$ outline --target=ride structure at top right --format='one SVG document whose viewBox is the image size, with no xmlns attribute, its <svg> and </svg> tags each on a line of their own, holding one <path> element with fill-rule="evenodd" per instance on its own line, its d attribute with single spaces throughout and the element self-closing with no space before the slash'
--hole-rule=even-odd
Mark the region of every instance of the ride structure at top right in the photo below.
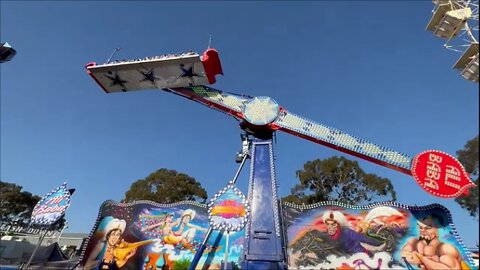
<svg viewBox="0 0 480 270">
<path fill-rule="evenodd" d="M 479 4 L 479 0 L 432 0 L 435 6 L 432 12 L 432 16 L 426 27 L 426 31 L 431 31 L 437 37 L 446 40 L 443 46 L 447 49 L 461 54 L 452 68 L 460 70 L 460 75 L 465 79 L 479 84 L 479 40 L 478 36 L 479 26 L 479 18 L 478 14 Z"/>
</svg>

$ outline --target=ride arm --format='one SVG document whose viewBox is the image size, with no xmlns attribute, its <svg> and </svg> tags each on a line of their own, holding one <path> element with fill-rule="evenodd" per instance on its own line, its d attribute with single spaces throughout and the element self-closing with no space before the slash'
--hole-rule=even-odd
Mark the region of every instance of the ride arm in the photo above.
<svg viewBox="0 0 480 270">
<path fill-rule="evenodd" d="M 406 174 L 411 175 L 412 157 L 407 155 L 351 135 L 337 129 L 320 124 L 306 118 L 296 115 L 280 107 L 279 115 L 271 125 L 272 129 L 280 130 L 308 140 L 328 147 L 378 164 Z"/>
<path fill-rule="evenodd" d="M 311 141 L 337 150 L 375 163 L 398 171 L 406 174 L 411 175 L 411 171 L 412 157 L 407 155 L 393 150 L 350 135 L 337 129 L 320 124 L 308 119 L 289 112 L 283 108 L 279 108 L 278 117 L 267 127 L 272 130 L 280 130 Z M 238 95 L 218 90 L 205 86 L 194 86 L 188 87 L 164 89 L 165 90 L 192 100 L 225 113 L 233 116 L 238 120 L 245 120 L 242 111 L 245 103 L 251 100 L 253 97 Z"/>
<path fill-rule="evenodd" d="M 279 130 L 363 159 L 408 175 L 412 175 L 416 182 L 425 190 L 433 195 L 446 198 L 456 197 L 468 194 L 468 188 L 475 185 L 458 161 L 447 154 L 436 151 L 428 151 L 420 153 L 414 158 L 405 154 L 351 135 L 337 129 L 316 122 L 290 112 L 280 106 L 274 101 L 267 97 L 253 97 L 229 93 L 204 86 L 195 86 L 193 87 L 171 88 L 166 90 L 179 95 L 185 97 L 232 116 L 240 121 L 241 128 L 259 138 Z M 429 158 L 438 163 L 442 162 L 442 158 L 436 155 L 443 155 L 445 162 L 441 164 L 444 168 L 439 170 L 443 173 L 442 177 L 438 174 L 440 171 L 433 171 L 425 157 Z"/>
<path fill-rule="evenodd" d="M 249 101 L 251 97 L 244 95 L 240 95 L 218 90 L 210 87 L 199 85 L 201 86 L 197 86 L 174 88 L 167 88 L 163 89 L 163 90 L 197 102 L 210 108 L 215 109 L 228 115 L 232 115 L 235 119 L 239 120 L 243 119 L 242 110 L 245 103 Z"/>
</svg>

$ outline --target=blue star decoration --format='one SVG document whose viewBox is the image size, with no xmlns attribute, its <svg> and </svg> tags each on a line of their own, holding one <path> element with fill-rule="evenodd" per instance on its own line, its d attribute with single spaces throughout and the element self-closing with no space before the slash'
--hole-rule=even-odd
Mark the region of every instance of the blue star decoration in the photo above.
<svg viewBox="0 0 480 270">
<path fill-rule="evenodd" d="M 145 72 L 140 70 L 138 71 L 145 77 L 140 81 L 149 81 L 153 83 L 151 84 L 155 84 L 155 81 L 160 80 L 154 73 L 154 72 L 153 68 Z"/>
<path fill-rule="evenodd" d="M 125 85 L 123 84 L 128 82 L 129 81 L 122 80 L 117 73 L 113 73 L 109 71 L 108 74 L 110 75 L 105 75 L 105 77 L 111 80 L 111 82 L 110 86 L 119 85 L 122 87 L 122 91 L 125 92 L 126 92 Z"/>
<path fill-rule="evenodd" d="M 204 76 L 194 73 L 193 66 L 193 64 L 187 69 L 184 64 L 180 64 L 180 68 L 182 71 L 184 73 L 179 76 L 183 78 L 185 77 L 189 78 L 191 81 L 190 85 L 193 85 L 193 77 L 202 77 Z"/>
</svg>

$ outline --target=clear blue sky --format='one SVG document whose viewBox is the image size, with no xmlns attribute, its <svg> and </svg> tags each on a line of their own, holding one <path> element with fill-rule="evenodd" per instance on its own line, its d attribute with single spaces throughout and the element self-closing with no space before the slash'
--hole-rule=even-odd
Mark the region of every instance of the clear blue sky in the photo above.
<svg viewBox="0 0 480 270">
<path fill-rule="evenodd" d="M 116 46 L 123 48 L 116 57 L 126 59 L 194 50 L 201 53 L 207 47 L 209 34 L 213 35 L 213 46 L 219 51 L 225 75 L 213 87 L 237 93 L 272 97 L 288 110 L 351 134 L 411 155 L 430 149 L 441 150 L 453 154 L 478 133 L 479 119 L 478 85 L 462 79 L 451 67 L 460 55 L 442 48 L 443 41 L 424 31 L 433 7 L 430 1 L 384 2 L 380 1 L 306 2 L 112 2 L 76 2 L 25 2 L 1 1 L 1 41 L 8 41 L 19 52 L 13 61 L 1 65 L 1 180 L 22 185 L 27 191 L 42 195 L 64 182 L 77 189 L 67 214 L 71 232 L 88 232 L 94 224 L 100 204 L 107 199 L 120 200 L 132 182 L 160 168 L 174 169 L 197 178 L 211 196 L 235 175 L 234 153 L 241 148 L 240 131 L 235 119 L 160 90 L 106 95 L 85 72 L 84 65 L 91 61 L 104 62 Z M 459 231 L 468 246 L 474 246 L 478 238 L 479 223 L 449 199 L 438 199 L 427 194 L 416 185 L 412 177 L 351 157 L 359 162 L 363 170 L 391 179 L 398 194 L 398 202 L 411 205 L 442 204 L 449 208 Z M 343 154 L 322 146 L 279 132 L 275 147 L 277 175 L 280 196 L 287 195 L 296 182 L 295 173 L 306 161 Z M 245 171 L 238 182 L 243 191 L 248 175 Z"/>
</svg>

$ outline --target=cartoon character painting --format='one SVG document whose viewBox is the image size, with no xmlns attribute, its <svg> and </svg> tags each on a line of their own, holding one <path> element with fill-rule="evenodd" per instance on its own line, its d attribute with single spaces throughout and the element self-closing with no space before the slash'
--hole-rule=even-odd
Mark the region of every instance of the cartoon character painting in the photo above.
<svg viewBox="0 0 480 270">
<path fill-rule="evenodd" d="M 411 207 L 390 202 L 358 207 L 332 202 L 315 205 L 301 206 L 285 203 L 282 207 L 282 223 L 286 232 L 287 256 L 289 269 L 334 269 L 338 270 L 377 269 L 475 269 L 473 261 L 460 240 L 447 209 L 437 204 L 421 207 Z M 187 268 L 206 236 L 209 225 L 214 229 L 206 244 L 206 249 L 199 260 L 198 269 L 219 269 L 226 256 L 228 261 L 240 265 L 243 251 L 245 229 L 232 230 L 228 233 L 213 227 L 218 218 L 221 225 L 228 229 L 236 219 L 248 217 L 248 207 L 241 201 L 232 202 L 233 195 L 227 190 L 224 194 L 217 196 L 217 200 L 207 206 L 191 202 L 166 205 L 145 202 L 128 204 L 124 204 L 108 201 L 102 205 L 98 219 L 91 234 L 84 244 L 81 262 L 83 269 L 113 269 L 174 270 Z M 227 235 L 230 239 L 227 249 Z"/>
<path fill-rule="evenodd" d="M 426 207 L 410 207 L 389 202 L 368 206 L 361 207 L 349 206 L 333 202 L 327 202 L 316 207 L 308 206 L 297 206 L 290 204 L 284 205 L 285 221 L 287 226 L 288 242 L 289 267 L 295 269 L 301 268 L 314 269 L 341 269 L 345 270 L 364 269 L 472 269 L 473 264 L 468 253 L 458 240 L 449 215 L 448 210 L 439 205 L 433 205 Z"/>
<path fill-rule="evenodd" d="M 139 246 L 145 245 L 154 242 L 152 241 L 141 241 L 133 243 L 129 243 L 122 239 L 122 235 L 125 230 L 126 224 L 125 220 L 116 219 L 110 216 L 104 219 L 105 226 L 103 230 L 104 235 L 101 241 L 97 243 L 97 244 L 87 259 L 83 269 L 118 269 L 124 266 L 130 258 L 134 256 Z"/>
<path fill-rule="evenodd" d="M 315 266 L 322 265 L 331 260 L 332 256 L 336 258 L 342 258 L 357 256 L 360 261 L 363 257 L 368 258 L 379 252 L 385 252 L 395 245 L 399 235 L 402 231 L 395 232 L 388 227 L 378 225 L 379 220 L 389 219 L 393 215 L 401 215 L 401 213 L 392 209 L 383 209 L 386 211 L 375 211 L 358 215 L 354 215 L 342 210 L 336 206 L 322 211 L 310 211 L 309 218 L 305 219 L 305 226 L 302 221 L 297 221 L 298 224 L 291 224 L 289 231 L 289 242 L 290 260 L 292 262 L 292 267 L 307 266 Z M 287 209 L 291 211 L 294 209 Z"/>
<path fill-rule="evenodd" d="M 99 216 L 90 236 L 84 243 L 81 264 L 84 269 L 134 269 L 153 270 L 160 269 L 165 270 L 186 269 L 190 263 L 205 237 L 209 224 L 207 206 L 193 202 L 184 202 L 166 205 L 149 202 L 143 202 L 124 204 L 111 201 L 107 201 L 101 206 Z M 225 238 L 222 231 L 213 231 L 197 267 L 201 268 L 218 269 L 225 256 Z M 230 236 L 230 249 L 227 255 L 229 261 L 238 263 L 243 247 L 243 231 Z"/>
<path fill-rule="evenodd" d="M 152 225 L 141 228 L 141 231 L 144 232 L 151 230 L 158 227 L 158 237 L 162 242 L 164 244 L 181 247 L 181 248 L 190 250 L 194 252 L 192 245 L 192 241 L 195 236 L 197 230 L 207 231 L 204 228 L 191 224 L 190 223 L 195 216 L 196 212 L 192 209 L 187 209 L 182 212 L 181 216 L 174 221 L 174 213 L 167 213 L 162 221 L 159 222 Z"/>
<path fill-rule="evenodd" d="M 379 240 L 351 229 L 344 215 L 339 211 L 328 211 L 323 214 L 322 220 L 325 224 L 327 228 L 327 234 L 331 240 L 334 240 L 338 247 L 350 254 L 361 252 L 369 253 L 372 251 L 379 251 L 383 250 L 387 243 L 383 243 Z"/>
<path fill-rule="evenodd" d="M 441 219 L 431 215 L 420 218 L 417 222 L 418 237 L 409 238 L 402 248 L 400 255 L 408 264 L 416 266 L 422 269 L 467 269 L 463 262 L 459 251 L 452 244 L 443 242 L 439 239 L 439 228 L 446 226 L 442 223 Z"/>
</svg>

